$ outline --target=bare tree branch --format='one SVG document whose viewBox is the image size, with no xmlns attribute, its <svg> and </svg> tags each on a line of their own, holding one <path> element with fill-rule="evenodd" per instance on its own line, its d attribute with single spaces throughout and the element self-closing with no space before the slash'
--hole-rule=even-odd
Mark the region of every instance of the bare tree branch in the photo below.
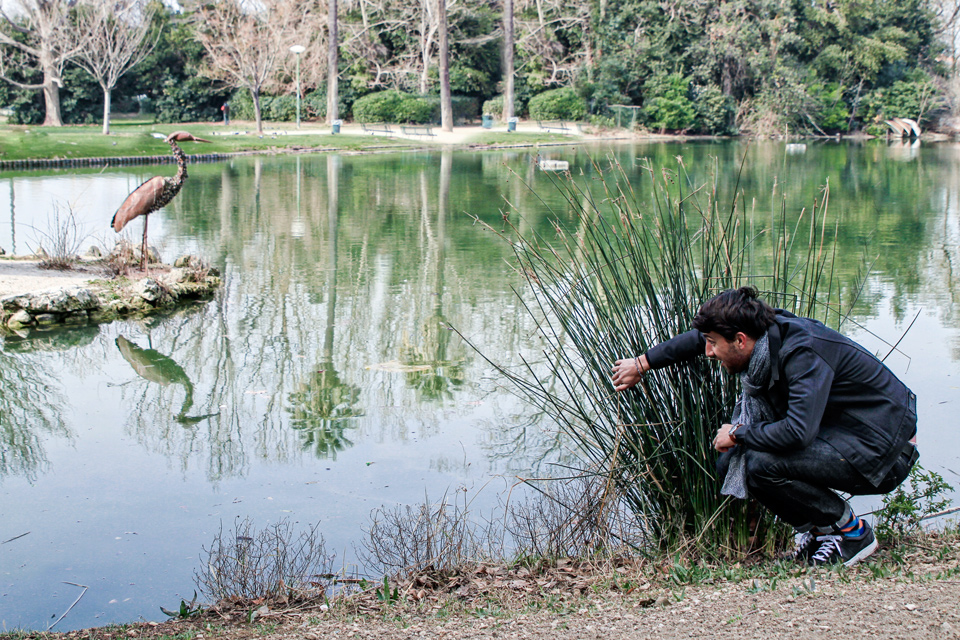
<svg viewBox="0 0 960 640">
<path fill-rule="evenodd" d="M 142 4 L 142 0 L 84 0 L 77 12 L 77 32 L 86 34 L 74 62 L 98 81 L 104 93 L 103 135 L 108 135 L 110 131 L 111 92 L 123 75 L 150 54 L 159 40 L 159 31 L 153 39 L 148 40 L 147 35 L 151 27 L 153 12 Z"/>
<path fill-rule="evenodd" d="M 289 47 L 295 44 L 312 45 L 320 28 L 319 15 L 312 4 L 288 0 L 219 0 L 198 7 L 193 16 L 197 31 L 197 37 L 208 55 L 210 63 L 203 72 L 210 77 L 220 80 L 230 87 L 249 90 L 253 100 L 257 131 L 261 135 L 263 131 L 260 97 L 262 89 L 276 78 L 285 58 L 289 57 Z M 309 52 L 316 46 L 307 46 Z"/>
<path fill-rule="evenodd" d="M 65 64 L 75 56 L 86 35 L 76 31 L 68 15 L 73 4 L 68 0 L 16 0 L 24 17 L 15 21 L 3 13 L 4 26 L 26 36 L 27 42 L 23 44 L 0 29 L 0 43 L 3 47 L 0 70 L 10 66 L 11 49 L 15 49 L 29 58 L 33 59 L 35 64 L 43 73 L 43 81 L 39 86 L 13 81 L 6 72 L 0 77 L 18 87 L 30 89 L 42 88 L 46 107 L 44 126 L 62 126 L 60 111 L 59 90 L 62 85 L 62 72 Z"/>
</svg>

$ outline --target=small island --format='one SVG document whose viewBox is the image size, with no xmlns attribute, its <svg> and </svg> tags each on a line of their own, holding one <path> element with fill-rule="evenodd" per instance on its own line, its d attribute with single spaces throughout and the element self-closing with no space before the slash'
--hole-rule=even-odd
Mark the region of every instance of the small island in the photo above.
<svg viewBox="0 0 960 640">
<path fill-rule="evenodd" d="M 109 322 L 123 317 L 147 315 L 210 296 L 221 286 L 220 272 L 196 256 L 187 255 L 177 258 L 172 265 L 154 262 L 144 271 L 133 268 L 117 257 L 116 250 L 107 258 L 90 257 L 77 261 L 70 269 L 53 271 L 44 260 L 35 258 L 0 258 L 0 333 L 26 335 L 33 331 L 60 325 L 83 325 Z"/>
</svg>

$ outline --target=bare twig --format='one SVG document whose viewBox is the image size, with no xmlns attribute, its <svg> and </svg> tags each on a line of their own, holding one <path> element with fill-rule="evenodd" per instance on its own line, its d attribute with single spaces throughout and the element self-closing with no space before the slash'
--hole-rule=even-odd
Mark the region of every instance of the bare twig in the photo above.
<svg viewBox="0 0 960 640">
<path fill-rule="evenodd" d="M 924 516 L 918 519 L 918 522 L 954 513 L 960 512 L 960 507 L 954 507 Z"/>
<path fill-rule="evenodd" d="M 82 588 L 83 590 L 72 604 L 67 609 L 63 614 L 47 627 L 47 632 L 51 629 L 63 619 L 81 599 L 88 589 L 88 586 L 82 585 L 76 583 L 64 581 L 63 584 L 65 584 Z"/>
<path fill-rule="evenodd" d="M 32 532 L 29 531 L 24 533 L 6 540 L 0 542 L 0 544 L 5 544 L 14 541 L 27 535 Z"/>
<path fill-rule="evenodd" d="M 896 350 L 900 343 L 906 336 L 918 318 L 923 309 L 919 309 L 913 320 L 890 350 L 880 361 L 883 362 Z"/>
</svg>

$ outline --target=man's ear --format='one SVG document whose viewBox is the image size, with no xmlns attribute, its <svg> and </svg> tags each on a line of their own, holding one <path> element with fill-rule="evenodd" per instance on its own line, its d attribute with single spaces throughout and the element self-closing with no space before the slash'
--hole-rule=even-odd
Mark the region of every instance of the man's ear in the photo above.
<svg viewBox="0 0 960 640">
<path fill-rule="evenodd" d="M 735 336 L 734 340 L 736 344 L 739 349 L 743 349 L 746 347 L 750 340 L 749 336 L 743 332 L 737 332 Z"/>
</svg>

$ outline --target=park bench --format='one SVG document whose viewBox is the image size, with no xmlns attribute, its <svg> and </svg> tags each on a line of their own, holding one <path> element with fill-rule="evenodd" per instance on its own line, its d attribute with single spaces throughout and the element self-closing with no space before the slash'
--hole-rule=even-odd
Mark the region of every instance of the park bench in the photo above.
<svg viewBox="0 0 960 640">
<path fill-rule="evenodd" d="M 401 127 L 402 133 L 407 135 L 430 136 L 435 136 L 436 134 L 432 133 L 432 125 L 402 125 Z"/>
<path fill-rule="evenodd" d="M 362 131 L 371 134 L 382 133 L 388 135 L 392 134 L 393 132 L 388 123 L 361 123 Z"/>
<path fill-rule="evenodd" d="M 554 131 L 565 132 L 570 130 L 566 123 L 562 121 L 545 121 L 537 120 L 538 124 L 541 130 L 546 131 Z"/>
</svg>

